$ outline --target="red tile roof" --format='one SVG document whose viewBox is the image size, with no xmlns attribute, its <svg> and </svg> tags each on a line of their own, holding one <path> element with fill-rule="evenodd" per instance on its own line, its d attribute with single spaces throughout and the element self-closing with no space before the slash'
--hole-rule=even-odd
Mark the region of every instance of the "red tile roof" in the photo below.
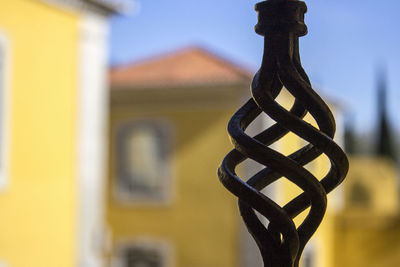
<svg viewBox="0 0 400 267">
<path fill-rule="evenodd" d="M 111 68 L 110 75 L 111 88 L 126 88 L 161 87 L 182 86 L 226 84 L 248 83 L 252 76 L 249 71 L 234 64 L 201 48 L 192 47 L 138 62 L 122 66 L 118 66 Z"/>
</svg>

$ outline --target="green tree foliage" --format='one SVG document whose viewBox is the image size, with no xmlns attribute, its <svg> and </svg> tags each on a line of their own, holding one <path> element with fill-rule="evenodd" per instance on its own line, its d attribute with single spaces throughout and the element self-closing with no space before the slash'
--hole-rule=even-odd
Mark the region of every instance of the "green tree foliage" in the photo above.
<svg viewBox="0 0 400 267">
<path fill-rule="evenodd" d="M 354 130 L 353 124 L 353 119 L 351 118 L 347 118 L 345 122 L 344 141 L 344 146 L 346 153 L 351 154 L 355 154 L 358 152 L 357 149 L 356 138 L 356 134 Z"/>
<path fill-rule="evenodd" d="M 381 70 L 378 75 L 377 102 L 378 122 L 377 135 L 376 150 L 376 154 L 380 156 L 384 156 L 396 160 L 395 149 L 394 143 L 392 139 L 391 132 L 391 128 L 387 113 L 387 104 L 386 100 L 387 96 L 387 88 L 386 79 L 384 74 Z"/>
</svg>

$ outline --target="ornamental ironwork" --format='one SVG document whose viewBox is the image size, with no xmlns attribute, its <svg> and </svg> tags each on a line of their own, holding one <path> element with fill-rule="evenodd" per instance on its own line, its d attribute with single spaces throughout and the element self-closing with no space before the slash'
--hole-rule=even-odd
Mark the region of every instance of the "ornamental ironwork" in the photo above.
<svg viewBox="0 0 400 267">
<path fill-rule="evenodd" d="M 218 176 L 223 185 L 239 199 L 239 209 L 247 228 L 259 247 L 265 266 L 272 267 L 297 267 L 306 244 L 315 232 L 323 219 L 327 206 L 327 195 L 345 179 L 349 165 L 345 153 L 333 140 L 335 132 L 335 120 L 328 106 L 314 90 L 301 64 L 299 52 L 299 37 L 307 35 L 307 28 L 304 22 L 304 15 L 307 8 L 304 2 L 296 0 L 270 0 L 258 3 L 255 8 L 258 13 L 258 23 L 255 28 L 256 32 L 264 37 L 264 53 L 262 63 L 251 84 L 252 97 L 233 115 L 228 124 L 228 130 L 234 149 L 227 154 L 218 170 Z M 282 207 L 261 192 L 262 189 L 284 177 L 299 187 L 303 192 Z M 269 146 L 282 138 L 290 131 L 307 142 L 302 148 L 287 156 L 273 149 Z M 253 176 L 244 181 L 235 173 L 235 168 L 247 158 L 266 166 Z M 330 160 L 330 171 L 323 177 L 317 178 L 309 171 L 304 166 L 321 156 L 324 153 Z M 253 137 L 245 133 L 246 128 L 262 113 L 266 113 L 276 123 Z M 285 87 L 295 99 L 294 103 L 288 111 L 274 100 Z M 308 208 L 310 208 L 303 222 L 297 228 L 293 219 Z M 318 127 L 312 126 L 303 119 L 308 112 L 315 120 Z M 264 224 L 257 216 L 256 211 L 267 219 L 268 223 Z"/>
</svg>

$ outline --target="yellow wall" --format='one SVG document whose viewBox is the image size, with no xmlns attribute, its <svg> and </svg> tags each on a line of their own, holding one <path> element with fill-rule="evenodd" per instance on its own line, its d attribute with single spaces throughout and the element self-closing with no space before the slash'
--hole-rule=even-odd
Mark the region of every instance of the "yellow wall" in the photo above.
<svg viewBox="0 0 400 267">
<path fill-rule="evenodd" d="M 396 216 L 399 212 L 399 198 L 397 182 L 397 170 L 395 164 L 389 159 L 380 157 L 362 156 L 352 156 L 350 159 L 351 168 L 347 178 L 344 182 L 346 205 L 346 213 L 351 213 L 356 215 L 366 213 L 367 209 L 369 214 L 376 216 Z M 354 186 L 361 186 L 365 191 L 367 199 L 361 204 L 354 203 L 354 195 L 358 194 L 354 191 Z"/>
<path fill-rule="evenodd" d="M 77 73 L 77 46 L 78 30 L 77 17 L 37 1 L 21 0 L 2 0 L 0 12 L 0 30 L 7 35 L 10 42 L 11 53 L 10 124 L 8 130 L 10 141 L 8 154 L 9 164 L 7 177 L 8 185 L 0 194 L 0 209 L 2 216 L 0 223 L 0 262 L 5 262 L 7 266 L 20 267 L 74 266 L 76 259 L 76 145 Z"/>
<path fill-rule="evenodd" d="M 199 87 L 198 91 L 192 90 L 193 94 L 176 91 L 154 92 L 132 92 L 130 98 L 122 94 L 118 104 L 113 103 L 111 113 L 111 183 L 115 176 L 115 130 L 119 123 L 137 118 L 161 118 L 172 122 L 174 145 L 173 167 L 176 174 L 173 178 L 172 188 L 173 196 L 169 204 L 159 206 L 155 205 L 124 205 L 115 200 L 112 193 L 112 185 L 108 187 L 108 198 L 107 219 L 112 232 L 114 249 L 121 243 L 138 238 L 145 237 L 168 242 L 172 249 L 172 257 L 176 267 L 202 267 L 207 266 L 230 267 L 239 266 L 239 217 L 235 198 L 219 183 L 216 173 L 217 168 L 224 156 L 231 148 L 226 131 L 226 125 L 234 110 L 226 107 L 216 108 L 222 105 L 221 97 L 225 95 L 225 104 L 233 94 L 227 95 L 226 91 L 219 88 L 215 89 L 211 88 L 209 93 L 201 93 L 204 89 Z M 223 93 L 218 97 L 218 91 Z M 126 101 L 124 105 L 121 101 Z"/>
<path fill-rule="evenodd" d="M 335 219 L 335 266 L 374 267 L 385 267 L 400 266 L 400 251 L 398 244 L 400 237 L 399 197 L 397 183 L 397 173 L 395 164 L 389 159 L 367 156 L 354 156 L 349 158 L 351 167 L 347 179 L 344 183 L 345 210 Z M 367 197 L 361 198 L 362 202 L 354 200 L 354 195 L 358 194 L 353 190 L 355 185 L 362 186 Z"/>
<path fill-rule="evenodd" d="M 357 218 L 353 216 L 349 218 L 348 216 L 339 216 L 336 223 L 335 262 L 335 266 L 371 267 L 389 267 L 400 266 L 400 251 L 399 247 L 400 233 L 400 216 L 394 217 L 374 217 L 367 213 Z"/>
</svg>

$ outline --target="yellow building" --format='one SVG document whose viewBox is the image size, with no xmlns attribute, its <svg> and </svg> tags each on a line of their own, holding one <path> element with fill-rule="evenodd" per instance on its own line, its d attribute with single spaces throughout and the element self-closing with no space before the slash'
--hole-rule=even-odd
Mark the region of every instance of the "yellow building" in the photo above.
<svg viewBox="0 0 400 267">
<path fill-rule="evenodd" d="M 104 170 L 104 146 L 107 87 L 106 75 L 107 65 L 107 16 L 120 8 L 108 1 L 87 0 L 2 0 L 0 12 L 0 189 L 0 209 L 2 216 L 0 223 L 0 266 L 20 267 L 89 266 L 100 266 L 102 250 L 95 247 L 95 240 L 101 238 L 102 222 L 101 190 Z"/>
<path fill-rule="evenodd" d="M 336 234 L 335 241 L 335 266 L 391 267 L 400 266 L 400 214 L 399 205 L 398 178 L 397 170 L 393 162 L 386 158 L 382 158 L 367 156 L 350 157 L 351 168 L 347 180 L 344 184 L 344 195 L 345 203 L 343 211 L 335 218 L 335 230 Z"/>
<path fill-rule="evenodd" d="M 231 148 L 226 131 L 226 123 L 235 110 L 243 101 L 248 93 L 248 85 L 251 77 L 247 72 L 216 56 L 199 48 L 188 48 L 130 65 L 115 67 L 111 71 L 110 150 L 110 175 L 107 198 L 107 222 L 110 228 L 112 248 L 110 258 L 111 266 L 159 266 L 203 267 L 207 266 L 230 267 L 239 266 L 240 258 L 240 222 L 235 198 L 226 191 L 217 179 L 216 170 L 223 157 Z"/>
</svg>

